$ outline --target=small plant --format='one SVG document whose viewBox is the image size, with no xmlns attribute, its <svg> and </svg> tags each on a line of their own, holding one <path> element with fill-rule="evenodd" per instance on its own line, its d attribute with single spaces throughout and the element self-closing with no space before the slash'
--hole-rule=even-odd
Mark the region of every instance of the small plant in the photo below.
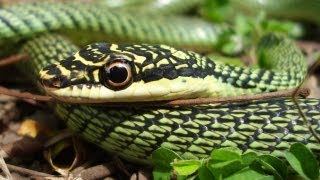
<svg viewBox="0 0 320 180">
<path fill-rule="evenodd" d="M 272 155 L 264 154 L 260 154 L 254 151 L 242 153 L 240 149 L 230 147 L 217 149 L 213 150 L 211 154 L 208 158 L 199 160 L 198 159 L 190 160 L 185 160 L 176 153 L 166 148 L 160 148 L 153 152 L 152 158 L 154 165 L 153 175 L 155 180 L 164 179 L 169 179 L 176 175 L 176 179 L 218 179 L 237 180 L 242 179 L 246 180 L 253 179 L 265 180 L 270 179 L 276 179 L 280 180 L 285 179 L 292 178 L 296 176 L 300 178 L 309 179 L 319 179 L 319 167 L 318 162 L 312 152 L 304 145 L 300 143 L 294 143 L 287 152 L 284 153 L 284 158 L 281 159 Z"/>
</svg>

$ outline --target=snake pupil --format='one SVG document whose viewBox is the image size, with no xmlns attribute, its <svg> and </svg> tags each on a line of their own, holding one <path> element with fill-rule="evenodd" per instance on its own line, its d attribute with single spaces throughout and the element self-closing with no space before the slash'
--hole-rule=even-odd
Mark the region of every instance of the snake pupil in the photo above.
<svg viewBox="0 0 320 180">
<path fill-rule="evenodd" d="M 132 81 L 133 77 L 132 76 L 132 69 L 128 62 L 122 59 L 116 59 L 109 62 L 101 69 L 100 68 L 99 76 L 100 82 L 105 86 L 110 89 L 115 90 L 120 90 L 124 89 L 130 85 Z"/>
<path fill-rule="evenodd" d="M 127 68 L 122 66 L 115 66 L 111 68 L 109 73 L 108 74 L 108 79 L 113 82 L 116 83 L 120 83 L 124 82 L 127 78 L 128 74 Z"/>
</svg>

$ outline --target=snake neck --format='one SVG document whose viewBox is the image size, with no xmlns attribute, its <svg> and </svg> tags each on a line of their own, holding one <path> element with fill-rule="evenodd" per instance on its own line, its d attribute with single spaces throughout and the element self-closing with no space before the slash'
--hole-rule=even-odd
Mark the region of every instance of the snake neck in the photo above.
<svg viewBox="0 0 320 180">
<path fill-rule="evenodd" d="M 257 51 L 256 55 L 258 58 L 258 64 L 265 69 L 245 68 L 223 64 L 216 63 L 214 70 L 209 72 L 211 80 L 206 80 L 210 90 L 209 96 L 229 96 L 243 94 L 248 94 L 264 92 L 270 92 L 284 89 L 293 88 L 300 84 L 304 80 L 307 70 L 305 59 L 301 51 L 292 40 L 289 39 L 277 34 L 269 34 L 262 38 L 257 47 Z"/>
</svg>

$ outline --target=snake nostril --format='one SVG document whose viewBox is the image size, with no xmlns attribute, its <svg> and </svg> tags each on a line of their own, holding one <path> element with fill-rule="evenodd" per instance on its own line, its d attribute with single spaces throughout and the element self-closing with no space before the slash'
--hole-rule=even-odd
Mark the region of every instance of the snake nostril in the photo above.
<svg viewBox="0 0 320 180">
<path fill-rule="evenodd" d="M 42 85 L 49 87 L 60 88 L 62 86 L 62 82 L 61 82 L 60 78 L 56 77 L 55 78 L 49 79 L 42 79 L 41 81 Z"/>
<path fill-rule="evenodd" d="M 59 78 L 55 78 L 51 80 L 51 86 L 56 87 L 61 87 L 61 80 Z"/>
</svg>

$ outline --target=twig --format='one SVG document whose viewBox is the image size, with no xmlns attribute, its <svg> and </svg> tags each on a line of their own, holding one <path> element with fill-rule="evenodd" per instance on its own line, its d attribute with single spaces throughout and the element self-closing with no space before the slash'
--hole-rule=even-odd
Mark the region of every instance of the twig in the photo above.
<svg viewBox="0 0 320 180">
<path fill-rule="evenodd" d="M 9 170 L 13 171 L 26 175 L 37 177 L 53 177 L 55 176 L 45 173 L 36 171 L 24 168 L 9 164 L 7 164 L 7 166 Z"/>
<path fill-rule="evenodd" d="M 0 94 L 2 94 L 15 97 L 25 99 L 32 99 L 38 101 L 44 101 L 46 102 L 51 101 L 52 97 L 48 96 L 46 96 L 38 95 L 26 92 L 18 92 L 8 89 L 4 87 L 0 86 Z"/>
<path fill-rule="evenodd" d="M 310 69 L 305 77 L 304 81 L 301 83 L 299 85 L 294 91 L 294 94 L 293 92 L 292 97 L 293 101 L 297 108 L 300 115 L 304 121 L 307 125 L 309 130 L 317 140 L 320 144 L 320 138 L 316 132 L 315 131 L 311 126 L 309 121 L 308 121 L 306 116 L 298 102 L 299 101 L 297 97 L 298 97 L 299 93 L 303 88 L 301 87 L 305 84 L 304 83 L 306 80 L 315 70 L 317 68 L 320 61 L 320 57 L 318 57 L 318 58 L 312 65 Z"/>
<path fill-rule="evenodd" d="M 0 67 L 5 66 L 21 61 L 27 60 L 30 57 L 26 54 L 16 54 L 18 55 L 13 55 L 6 58 L 0 60 Z"/>
<path fill-rule="evenodd" d="M 138 102 L 104 102 L 100 101 L 88 103 L 84 100 L 83 102 L 78 101 L 72 102 L 67 101 L 63 101 L 63 99 L 56 99 L 50 96 L 45 96 L 33 94 L 26 92 L 22 93 L 13 91 L 4 87 L 0 87 L 0 94 L 4 94 L 9 96 L 13 96 L 19 98 L 28 99 L 32 99 L 38 101 L 43 101 L 47 102 L 52 101 L 59 102 L 63 102 L 75 104 L 81 104 L 100 105 L 116 107 L 147 106 L 173 106 L 182 105 L 180 106 L 196 105 L 214 103 L 223 103 L 240 102 L 257 100 L 261 100 L 279 97 L 290 97 L 294 94 L 295 90 L 283 90 L 274 92 L 257 94 L 249 95 L 244 95 L 231 97 L 215 98 L 207 98 L 185 99 L 176 100 L 162 101 Z M 304 97 L 308 96 L 310 92 L 308 88 L 302 88 L 298 90 L 298 94 Z"/>
<path fill-rule="evenodd" d="M 74 134 L 67 129 L 64 130 L 60 131 L 61 132 L 57 135 L 51 138 L 47 141 L 46 142 L 44 145 L 45 149 L 46 148 L 62 140 L 63 139 L 70 137 Z"/>
<path fill-rule="evenodd" d="M 132 174 L 130 178 L 130 180 L 137 180 L 135 179 L 141 180 L 145 180 L 152 179 L 151 171 L 146 169 L 144 170 L 142 169 L 141 171 L 141 169 L 137 172 Z"/>
<path fill-rule="evenodd" d="M 291 97 L 295 93 L 295 89 L 291 90 L 283 90 L 274 92 L 257 94 L 251 95 L 244 95 L 231 97 L 217 98 L 204 98 L 190 99 L 186 99 L 167 101 L 162 101 L 140 102 L 129 102 L 123 103 L 121 102 L 103 103 L 104 106 L 125 107 L 130 106 L 163 106 L 175 106 L 180 105 L 184 106 L 193 105 L 207 104 L 214 103 L 227 103 L 240 102 L 244 102 L 256 100 L 263 100 L 272 98 L 283 97 Z M 310 92 L 308 88 L 301 88 L 297 93 L 303 97 L 308 97 L 309 93 Z M 99 103 L 95 104 L 91 104 L 94 105 L 102 105 Z"/>
<path fill-rule="evenodd" d="M 130 177 L 130 174 L 127 168 L 122 161 L 118 156 L 114 156 L 113 161 L 114 162 L 116 167 L 120 170 L 126 175 L 129 177 Z"/>
<path fill-rule="evenodd" d="M 5 163 L 4 159 L 0 154 L 0 170 L 4 173 L 5 177 L 4 179 L 1 175 L 0 178 L 0 180 L 5 179 L 12 179 L 11 173 L 10 172 L 8 168 L 8 164 Z"/>
<path fill-rule="evenodd" d="M 320 50 L 320 43 L 318 43 L 311 41 L 301 41 L 301 40 L 297 42 L 297 44 L 299 47 L 300 48 L 304 50 L 307 54 L 310 54 L 318 50 Z"/>
<path fill-rule="evenodd" d="M 104 164 L 91 167 L 87 169 L 84 169 L 81 173 L 74 178 L 77 179 L 79 179 L 78 178 L 91 180 L 96 179 L 101 179 L 108 176 L 112 175 L 116 170 L 114 163 L 107 163 L 109 164 Z"/>
</svg>

